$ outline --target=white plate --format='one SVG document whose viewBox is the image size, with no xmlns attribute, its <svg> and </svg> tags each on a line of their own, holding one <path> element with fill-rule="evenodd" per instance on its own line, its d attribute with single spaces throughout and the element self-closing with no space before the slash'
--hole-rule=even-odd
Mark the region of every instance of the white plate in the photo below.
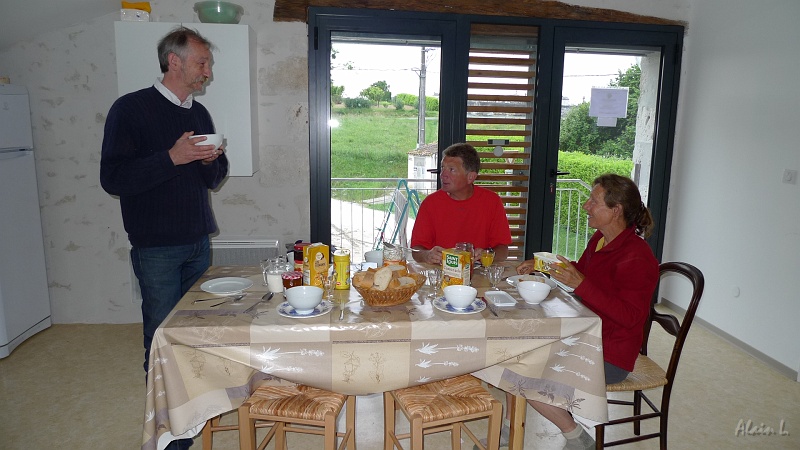
<svg viewBox="0 0 800 450">
<path fill-rule="evenodd" d="M 456 314 L 469 314 L 478 313 L 482 311 L 486 308 L 486 305 L 481 299 L 477 298 L 469 305 L 465 308 L 460 310 L 454 308 L 448 303 L 444 297 L 434 299 L 433 304 L 437 309 L 446 312 Z"/>
<path fill-rule="evenodd" d="M 253 285 L 252 281 L 246 278 L 234 277 L 223 277 L 209 280 L 201 284 L 200 289 L 208 293 L 225 295 L 232 294 L 236 294 L 240 293 L 244 290 L 249 288 Z"/>
<path fill-rule="evenodd" d="M 282 316 L 292 318 L 308 318 L 320 316 L 328 313 L 332 310 L 333 304 L 329 301 L 323 300 L 310 314 L 298 314 L 294 308 L 287 302 L 281 303 L 277 308 L 278 313 Z"/>
<path fill-rule="evenodd" d="M 506 292 L 500 291 L 486 291 L 483 297 L 490 301 L 497 306 L 512 306 L 516 305 L 516 300 L 510 295 Z"/>
<path fill-rule="evenodd" d="M 511 285 L 516 287 L 517 282 L 523 277 L 527 276 L 529 275 L 517 275 L 506 278 L 506 281 Z M 541 277 L 546 279 L 545 283 L 550 287 L 552 291 L 554 289 L 558 286 L 556 281 L 541 275 L 533 275 Z"/>
</svg>

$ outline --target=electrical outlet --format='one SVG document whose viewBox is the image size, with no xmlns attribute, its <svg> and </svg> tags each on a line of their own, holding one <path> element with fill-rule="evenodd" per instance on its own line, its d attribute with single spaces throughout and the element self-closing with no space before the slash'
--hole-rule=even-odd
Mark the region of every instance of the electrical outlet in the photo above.
<svg viewBox="0 0 800 450">
<path fill-rule="evenodd" d="M 782 182 L 786 184 L 791 184 L 796 185 L 797 183 L 798 170 L 785 169 L 783 173 Z"/>
</svg>

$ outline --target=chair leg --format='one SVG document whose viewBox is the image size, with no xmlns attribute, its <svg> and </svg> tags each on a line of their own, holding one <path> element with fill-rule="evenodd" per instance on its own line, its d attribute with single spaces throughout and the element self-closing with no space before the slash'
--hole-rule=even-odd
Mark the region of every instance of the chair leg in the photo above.
<svg viewBox="0 0 800 450">
<path fill-rule="evenodd" d="M 384 450 L 394 450 L 395 448 L 392 436 L 395 434 L 396 410 L 394 399 L 390 392 L 384 392 Z"/>
<path fill-rule="evenodd" d="M 595 428 L 595 434 L 596 450 L 600 450 L 604 448 L 604 427 L 602 424 L 598 424 Z"/>
<path fill-rule="evenodd" d="M 275 434 L 275 450 L 286 450 L 287 448 L 285 425 L 285 422 L 276 422 L 274 427 L 276 431 Z"/>
<path fill-rule="evenodd" d="M 203 450 L 211 450 L 213 441 L 212 433 L 211 429 L 214 425 L 213 421 L 219 418 L 213 418 L 208 420 L 207 420 L 201 432 L 202 442 L 202 446 Z"/>
<path fill-rule="evenodd" d="M 488 427 L 487 446 L 487 450 L 499 450 L 499 443 L 502 424 L 502 404 L 499 402 L 494 402 L 492 413 L 489 419 Z"/>
<path fill-rule="evenodd" d="M 453 450 L 460 449 L 461 445 L 460 446 L 462 435 L 462 427 L 461 429 L 462 424 L 458 423 L 451 424 L 451 449 Z"/>
<path fill-rule="evenodd" d="M 421 417 L 416 416 L 411 419 L 410 423 L 411 431 L 411 450 L 424 450 L 424 437 Z"/>
<path fill-rule="evenodd" d="M 356 437 L 356 422 L 355 417 L 356 401 L 356 397 L 351 395 L 347 397 L 346 404 L 346 429 L 351 430 L 347 440 L 346 448 L 349 450 L 356 450 L 355 435 Z"/>
<path fill-rule="evenodd" d="M 324 450 L 336 450 L 336 416 L 332 414 L 326 414 L 324 421 Z"/>
<path fill-rule="evenodd" d="M 642 391 L 634 391 L 633 408 L 633 415 L 641 415 Z M 636 419 L 633 424 L 634 430 L 634 434 L 638 437 L 641 433 L 641 425 L 640 427 L 641 421 Z"/>
<path fill-rule="evenodd" d="M 239 434 L 240 450 L 252 450 L 256 448 L 255 420 L 249 418 L 249 404 L 246 403 L 239 407 L 238 412 Z"/>
</svg>

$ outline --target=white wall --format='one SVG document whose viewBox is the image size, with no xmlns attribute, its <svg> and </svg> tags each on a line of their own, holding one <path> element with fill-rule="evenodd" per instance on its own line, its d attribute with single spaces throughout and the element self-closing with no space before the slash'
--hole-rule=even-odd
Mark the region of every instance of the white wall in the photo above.
<svg viewBox="0 0 800 450">
<path fill-rule="evenodd" d="M 780 184 L 783 168 L 800 170 L 800 162 L 793 113 L 800 102 L 794 58 L 800 37 L 795 21 L 800 15 L 800 3 L 793 0 L 766 0 L 752 3 L 746 0 L 585 0 L 569 2 L 577 5 L 615 9 L 688 22 L 679 107 L 679 115 L 664 260 L 683 260 L 697 265 L 706 275 L 706 293 L 698 316 L 795 371 L 800 363 L 800 337 L 794 323 L 800 315 L 797 274 L 800 239 L 798 233 L 799 185 Z M 31 90 L 39 182 L 54 322 L 139 322 L 138 305 L 131 304 L 127 246 L 117 201 L 101 190 L 98 179 L 100 146 L 105 115 L 116 96 L 113 22 L 118 16 L 110 14 L 78 25 L 52 31 L 0 52 L 0 73 Z M 308 236 L 309 204 L 308 179 L 307 32 L 304 23 L 272 23 L 273 1 L 239 0 L 246 12 L 242 22 L 255 28 L 258 38 L 258 56 L 261 171 L 251 178 L 230 178 L 211 199 L 222 232 L 228 235 L 271 235 L 287 241 Z M 154 18 L 163 21 L 194 21 L 193 0 L 170 1 L 152 1 Z M 681 305 L 682 299 L 667 292 L 665 297 Z M 734 286 L 741 288 L 738 299 L 732 295 Z"/>
<path fill-rule="evenodd" d="M 700 0 L 693 2 L 685 44 L 684 66 L 679 104 L 679 123 L 675 148 L 664 258 L 692 262 L 705 273 L 706 290 L 698 315 L 706 321 L 796 372 L 800 363 L 800 334 L 796 322 L 800 316 L 800 276 L 800 185 L 781 184 L 783 169 L 800 170 L 800 140 L 797 133 L 797 113 L 800 102 L 796 57 L 800 34 L 796 21 L 800 16 L 800 2 L 793 0 L 774 0 L 755 2 L 744 0 Z M 738 297 L 733 294 L 736 287 L 741 291 Z"/>
<path fill-rule="evenodd" d="M 37 167 L 53 321 L 57 323 L 121 323 L 142 321 L 139 305 L 132 301 L 127 236 L 122 225 L 118 200 L 105 193 L 99 185 L 100 151 L 106 114 L 117 95 L 113 21 L 119 20 L 118 12 L 42 34 L 0 52 L 0 74 L 11 78 L 12 83 L 26 85 L 30 91 Z M 308 113 L 307 74 L 307 26 L 302 23 L 272 23 L 273 1 L 238 1 L 247 11 L 241 22 L 252 26 L 257 34 L 259 130 L 261 170 L 252 177 L 230 178 L 212 196 L 213 207 L 221 233 L 230 236 L 274 237 L 286 242 L 309 237 Z M 152 2 L 153 18 L 165 22 L 196 22 L 192 0 Z"/>
</svg>

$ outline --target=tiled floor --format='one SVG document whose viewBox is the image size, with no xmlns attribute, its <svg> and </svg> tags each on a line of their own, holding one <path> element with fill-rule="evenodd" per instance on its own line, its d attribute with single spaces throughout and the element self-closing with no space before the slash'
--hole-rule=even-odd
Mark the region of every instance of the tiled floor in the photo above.
<svg viewBox="0 0 800 450">
<path fill-rule="evenodd" d="M 73 449 L 131 450 L 140 448 L 144 402 L 144 373 L 141 368 L 141 324 L 128 325 L 56 325 L 23 343 L 8 357 L 0 361 L 0 450 Z M 772 370 L 699 326 L 695 326 L 689 336 L 673 394 L 669 432 L 671 449 L 800 449 L 800 384 Z M 379 395 L 358 398 L 358 447 L 362 450 L 382 449 L 382 401 Z M 556 428 L 542 420 L 529 407 L 525 449 L 561 449 L 565 442 Z M 736 435 L 739 420 L 773 428 L 776 435 Z M 214 449 L 238 449 L 236 432 L 217 433 Z M 290 438 L 290 449 L 320 449 L 319 437 Z M 427 449 L 449 449 L 445 436 L 431 436 L 426 439 Z M 621 448 L 640 449 L 658 449 L 657 441 L 653 440 Z M 657 335 L 655 347 L 667 348 L 664 339 Z M 477 426 L 474 430 L 482 435 L 485 427 Z M 202 448 L 199 437 L 192 449 Z M 788 435 L 781 435 L 781 422 Z M 463 448 L 470 449 L 473 445 L 464 443 Z"/>
</svg>

